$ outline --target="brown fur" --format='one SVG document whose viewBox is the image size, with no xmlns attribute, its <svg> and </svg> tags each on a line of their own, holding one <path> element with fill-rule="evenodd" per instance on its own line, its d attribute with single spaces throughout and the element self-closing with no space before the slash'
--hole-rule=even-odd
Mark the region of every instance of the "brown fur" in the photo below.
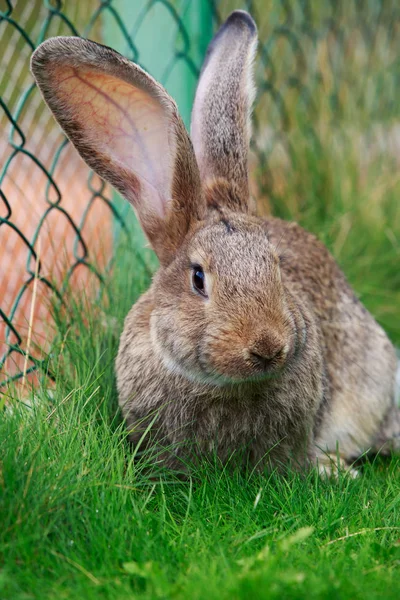
<svg viewBox="0 0 400 600">
<path fill-rule="evenodd" d="M 246 460 L 271 466 L 300 465 L 318 460 L 327 465 L 338 449 L 343 461 L 349 461 L 378 444 L 387 444 L 400 433 L 387 422 L 400 422 L 394 403 L 395 352 L 387 337 L 356 297 L 327 249 L 313 236 L 294 223 L 255 217 L 249 209 L 247 162 L 251 97 L 251 65 L 257 33 L 250 15 L 235 10 L 212 42 L 199 84 L 193 116 L 195 153 L 178 115 L 174 103 L 152 78 L 112 51 L 77 39 L 67 53 L 69 41 L 47 42 L 33 55 L 33 70 L 50 108 L 87 162 L 124 193 L 132 178 L 136 179 L 133 205 L 162 263 L 148 292 L 138 301 L 127 316 L 116 363 L 119 401 L 133 440 L 138 443 L 147 427 L 147 443 L 169 447 L 162 455 L 167 463 L 177 467 L 188 454 L 194 457 L 214 451 L 225 461 L 238 449 L 244 450 Z M 150 100 L 157 98 L 164 113 L 160 123 L 168 123 L 172 176 L 160 216 L 156 198 L 141 191 L 146 183 L 135 170 L 135 163 L 126 174 L 119 170 L 112 151 L 105 155 L 89 144 L 82 129 L 77 136 L 73 115 L 80 110 L 76 105 L 65 119 L 65 100 L 44 71 L 53 72 L 72 66 L 120 77 L 135 89 L 145 90 Z M 192 277 L 200 264 L 205 274 L 205 294 L 195 291 Z"/>
</svg>

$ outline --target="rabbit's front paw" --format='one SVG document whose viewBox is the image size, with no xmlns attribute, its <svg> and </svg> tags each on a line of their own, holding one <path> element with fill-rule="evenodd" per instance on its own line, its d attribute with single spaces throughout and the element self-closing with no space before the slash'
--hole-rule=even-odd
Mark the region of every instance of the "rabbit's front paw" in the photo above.
<svg viewBox="0 0 400 600">
<path fill-rule="evenodd" d="M 327 453 L 319 456 L 316 460 L 318 471 L 321 476 L 325 478 L 329 478 L 338 479 L 339 474 L 348 476 L 354 479 L 360 476 L 360 472 L 347 463 L 342 457 L 332 453 Z"/>
</svg>

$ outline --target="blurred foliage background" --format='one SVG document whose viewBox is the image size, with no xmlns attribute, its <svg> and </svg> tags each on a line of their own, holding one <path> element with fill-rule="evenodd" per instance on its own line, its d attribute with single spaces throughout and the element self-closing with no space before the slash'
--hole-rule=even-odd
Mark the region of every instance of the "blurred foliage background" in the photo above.
<svg viewBox="0 0 400 600">
<path fill-rule="evenodd" d="M 400 340 L 400 211 L 399 204 L 400 120 L 399 83 L 400 6 L 397 0 L 256 0 L 244 2 L 225 0 L 90 0 L 84 2 L 47 0 L 0 0 L 0 386 L 12 378 L 33 379 L 45 369 L 55 330 L 51 316 L 55 297 L 68 309 L 70 293 L 85 290 L 89 301 L 101 292 L 107 269 L 118 269 L 117 248 L 128 241 L 135 259 L 150 272 L 155 264 L 127 204 L 90 173 L 62 135 L 36 89 L 28 69 L 31 52 L 42 40 L 55 35 L 79 35 L 110 45 L 137 62 L 159 79 L 176 99 L 187 127 L 198 74 L 207 45 L 219 23 L 235 8 L 249 9 L 258 24 L 260 41 L 256 69 L 258 92 L 254 113 L 254 131 L 251 156 L 252 190 L 259 212 L 296 220 L 327 243 L 361 298 L 398 344 Z"/>
</svg>

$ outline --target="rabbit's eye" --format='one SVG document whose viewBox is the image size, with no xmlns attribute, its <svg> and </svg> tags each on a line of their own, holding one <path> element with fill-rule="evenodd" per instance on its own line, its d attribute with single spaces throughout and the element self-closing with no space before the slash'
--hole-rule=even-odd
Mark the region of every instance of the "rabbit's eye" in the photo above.
<svg viewBox="0 0 400 600">
<path fill-rule="evenodd" d="M 207 297 L 205 286 L 205 275 L 203 269 L 200 265 L 192 265 L 192 283 L 194 290 L 203 296 Z"/>
</svg>

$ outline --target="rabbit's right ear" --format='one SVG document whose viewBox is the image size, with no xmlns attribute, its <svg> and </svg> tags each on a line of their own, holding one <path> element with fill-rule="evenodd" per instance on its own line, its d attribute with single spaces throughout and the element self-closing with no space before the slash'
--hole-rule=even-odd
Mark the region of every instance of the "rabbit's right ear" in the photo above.
<svg viewBox="0 0 400 600">
<path fill-rule="evenodd" d="M 257 29 L 252 17 L 244 11 L 238 10 L 232 13 L 221 27 L 211 42 L 206 55 L 196 93 L 192 115 L 191 135 L 202 180 L 207 190 L 216 182 L 218 188 L 227 190 L 225 202 L 233 209 L 247 211 L 249 196 L 248 173 L 248 158 L 251 130 L 251 110 L 255 92 L 253 81 L 253 61 L 257 45 Z"/>
<path fill-rule="evenodd" d="M 161 262 L 166 265 L 170 262 L 193 222 L 202 218 L 205 207 L 201 190 L 198 168 L 191 143 L 174 102 L 158 83 L 139 67 L 109 48 L 83 39 L 71 37 L 60 37 L 44 41 L 32 55 L 31 69 L 45 100 L 59 123 L 82 157 L 93 170 L 110 183 L 134 206 L 142 226 Z"/>
</svg>

